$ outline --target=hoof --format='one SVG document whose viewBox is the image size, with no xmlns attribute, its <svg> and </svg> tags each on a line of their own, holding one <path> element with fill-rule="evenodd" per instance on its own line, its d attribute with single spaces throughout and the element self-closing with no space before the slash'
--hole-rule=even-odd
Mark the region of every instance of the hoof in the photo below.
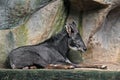
<svg viewBox="0 0 120 80">
<path fill-rule="evenodd" d="M 29 69 L 29 67 L 24 67 L 21 69 L 25 69 L 23 70 Z"/>
<path fill-rule="evenodd" d="M 30 66 L 30 69 L 37 69 L 37 67 L 35 66 Z"/>
<path fill-rule="evenodd" d="M 71 65 L 72 66 L 66 66 L 67 68 L 65 69 L 74 69 L 75 67 Z"/>
<path fill-rule="evenodd" d="M 107 66 L 105 65 L 101 65 L 100 69 L 107 69 Z"/>
</svg>

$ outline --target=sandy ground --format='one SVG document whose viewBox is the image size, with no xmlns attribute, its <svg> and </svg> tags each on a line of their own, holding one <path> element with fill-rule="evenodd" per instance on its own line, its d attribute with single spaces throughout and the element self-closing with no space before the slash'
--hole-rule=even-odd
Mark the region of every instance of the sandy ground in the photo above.
<svg viewBox="0 0 120 80">
<path fill-rule="evenodd" d="M 106 65 L 107 67 L 107 69 L 101 69 L 89 68 L 76 68 L 76 70 L 94 70 L 107 71 L 120 71 L 120 64 L 116 63 L 100 63 L 97 65 Z"/>
</svg>

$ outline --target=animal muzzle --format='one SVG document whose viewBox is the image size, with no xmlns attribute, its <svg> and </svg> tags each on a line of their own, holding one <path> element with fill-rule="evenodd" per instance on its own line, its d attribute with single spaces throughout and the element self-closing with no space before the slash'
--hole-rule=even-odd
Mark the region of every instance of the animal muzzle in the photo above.
<svg viewBox="0 0 120 80">
<path fill-rule="evenodd" d="M 78 45 L 76 46 L 78 51 L 85 52 L 87 50 L 86 46 L 80 46 Z"/>
<path fill-rule="evenodd" d="M 87 51 L 87 48 L 82 48 L 80 47 L 79 46 L 78 51 L 82 51 L 83 52 Z"/>
<path fill-rule="evenodd" d="M 69 46 L 70 49 L 78 51 L 84 52 L 88 49 L 86 47 L 74 46 Z"/>
</svg>

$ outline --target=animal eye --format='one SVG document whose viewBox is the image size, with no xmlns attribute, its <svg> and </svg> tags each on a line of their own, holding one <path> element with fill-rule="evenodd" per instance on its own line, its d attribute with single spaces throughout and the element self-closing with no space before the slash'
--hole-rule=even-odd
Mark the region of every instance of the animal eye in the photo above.
<svg viewBox="0 0 120 80">
<path fill-rule="evenodd" d="M 76 35 L 77 37 L 81 35 L 79 34 L 78 32 Z"/>
</svg>

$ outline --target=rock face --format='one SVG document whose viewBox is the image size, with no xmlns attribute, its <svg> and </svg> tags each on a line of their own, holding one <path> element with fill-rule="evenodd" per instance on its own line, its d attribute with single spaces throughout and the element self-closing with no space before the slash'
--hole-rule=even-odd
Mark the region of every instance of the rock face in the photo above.
<svg viewBox="0 0 120 80">
<path fill-rule="evenodd" d="M 47 39 L 52 35 L 58 32 L 62 28 L 65 21 L 66 15 L 65 8 L 63 4 L 63 1 L 59 0 L 50 2 L 52 0 L 21 0 L 23 1 L 17 0 L 12 0 L 9 2 L 11 0 L 6 0 L 8 1 L 9 5 L 8 4 L 9 12 L 9 13 L 2 11 L 4 12 L 0 12 L 0 15 L 4 14 L 2 13 L 6 13 L 12 16 L 9 17 L 7 15 L 1 16 L 0 25 L 0 60 L 0 67 L 4 67 L 4 64 L 6 57 L 11 50 L 20 46 L 29 45 L 31 45 L 39 43 Z M 25 11 L 24 10 L 27 3 L 28 4 L 30 5 L 29 9 L 26 9 L 26 12 L 23 14 L 22 15 L 21 10 Z M 10 19 L 7 22 L 4 17 L 8 17 Z M 1 5 L 0 7 L 3 11 L 5 6 L 4 6 Z M 17 13 L 17 9 L 18 8 L 22 9 L 20 10 L 18 9 L 19 10 Z M 14 21 L 14 20 L 18 19 L 18 21 Z M 9 22 L 13 20 L 13 23 Z M 4 23 L 5 23 L 5 25 L 1 24 Z M 3 3 L 5 3 L 4 0 Z M 14 16 L 15 18 L 15 19 L 13 18 Z M 49 1 L 49 5 L 48 3 Z M 17 8 L 15 7 L 17 6 Z"/>
<path fill-rule="evenodd" d="M 119 44 L 120 40 L 119 26 L 120 22 L 120 5 L 119 1 L 111 0 L 112 1 L 107 0 L 103 1 L 101 0 L 102 3 L 109 3 L 109 6 L 105 8 L 98 10 L 85 11 L 83 15 L 83 32 L 84 40 L 88 46 L 88 49 L 87 54 L 84 55 L 85 62 L 100 63 L 115 63 L 119 64 L 120 58 L 120 48 Z"/>
<path fill-rule="evenodd" d="M 79 20 L 81 20 L 81 22 L 79 21 L 81 23 L 81 27 L 80 29 L 84 40 L 88 48 L 87 52 L 84 54 L 82 56 L 83 63 L 98 64 L 104 64 L 108 65 L 108 69 L 110 64 L 117 64 L 115 65 L 119 66 L 120 60 L 120 41 L 120 34 L 119 30 L 120 26 L 120 1 L 118 0 L 69 0 L 71 1 L 71 5 L 72 11 L 80 11 Z M 73 16 L 75 16 L 74 14 Z"/>
<path fill-rule="evenodd" d="M 0 15 L 1 13 L 0 17 L 3 17 L 1 18 L 0 19 L 0 23 L 1 21 L 0 25 L 0 29 L 9 29 L 25 23 L 25 21 L 27 21 L 33 13 L 34 13 L 38 10 L 42 8 L 51 2 L 53 0 L 33 0 L 35 1 L 31 0 L 4 0 L 6 1 L 1 1 L 0 5 L 1 3 L 0 10 Z"/>
</svg>

